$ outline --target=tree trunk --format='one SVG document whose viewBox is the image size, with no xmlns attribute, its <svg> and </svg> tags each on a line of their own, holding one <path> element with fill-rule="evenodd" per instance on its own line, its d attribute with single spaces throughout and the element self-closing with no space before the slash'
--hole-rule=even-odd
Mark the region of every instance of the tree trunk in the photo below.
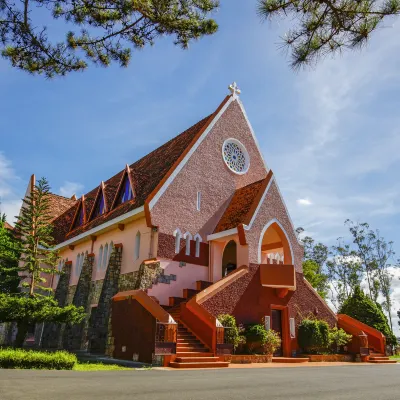
<svg viewBox="0 0 400 400">
<path fill-rule="evenodd" d="M 14 346 L 18 348 L 22 348 L 26 338 L 28 331 L 29 327 L 29 323 L 27 321 L 23 320 L 18 323 L 18 330 L 14 344 Z"/>
</svg>

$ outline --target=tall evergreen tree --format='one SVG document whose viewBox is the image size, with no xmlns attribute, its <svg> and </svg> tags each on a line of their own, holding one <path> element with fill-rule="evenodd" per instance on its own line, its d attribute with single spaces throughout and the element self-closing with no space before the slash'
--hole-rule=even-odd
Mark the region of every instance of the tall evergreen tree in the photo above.
<svg viewBox="0 0 400 400">
<path fill-rule="evenodd" d="M 46 283 L 45 274 L 53 275 L 58 273 L 56 266 L 58 258 L 57 252 L 51 249 L 53 244 L 50 203 L 50 187 L 46 179 L 42 178 L 38 182 L 32 191 L 23 201 L 21 212 L 18 221 L 14 227 L 20 236 L 22 250 L 20 270 L 23 281 L 22 287 L 27 288 L 30 296 L 33 297 L 52 290 Z"/>
<path fill-rule="evenodd" d="M 6 227 L 6 217 L 4 213 L 0 218 L 0 293 L 8 293 L 6 294 L 18 293 L 19 289 L 20 278 L 18 274 L 18 262 L 21 250 L 20 242 L 14 231 L 11 230 Z"/>
<path fill-rule="evenodd" d="M 87 66 L 85 59 L 102 66 L 107 66 L 116 61 L 120 66 L 127 66 L 131 57 L 131 48 L 139 49 L 152 44 L 161 36 L 170 36 L 174 38 L 174 43 L 186 49 L 191 41 L 216 32 L 218 27 L 215 21 L 209 18 L 211 12 L 218 7 L 218 0 L 57 0 L 24 0 L 17 2 L 10 0 L 0 0 L 0 48 L 3 56 L 10 61 L 13 66 L 34 74 L 44 74 L 48 77 L 67 74 L 72 71 L 83 71 Z M 41 25 L 37 17 L 47 11 L 54 20 L 59 21 L 60 28 L 65 30 L 65 39 L 58 42 L 51 39 L 46 27 Z M 78 28 L 80 32 L 67 31 L 67 24 L 73 28 Z"/>
<path fill-rule="evenodd" d="M 29 327 L 38 322 L 48 322 L 61 323 L 68 322 L 72 324 L 79 323 L 85 316 L 84 309 L 69 305 L 65 307 L 59 307 L 52 295 L 53 291 L 50 285 L 46 284 L 46 275 L 53 276 L 58 273 L 56 266 L 58 255 L 51 247 L 54 243 L 52 231 L 50 208 L 50 188 L 46 179 L 42 178 L 33 189 L 30 194 L 25 197 L 15 229 L 19 238 L 21 255 L 19 261 L 19 270 L 22 283 L 22 290 L 20 294 L 10 293 L 0 293 L 0 322 L 18 322 L 18 332 L 14 346 L 21 347 L 25 340 Z"/>
<path fill-rule="evenodd" d="M 287 17 L 294 23 L 294 27 L 286 33 L 282 40 L 284 44 L 291 52 L 291 64 L 293 68 L 316 63 L 320 58 L 330 54 L 334 54 L 346 49 L 356 49 L 366 44 L 373 32 L 391 17 L 400 15 L 400 0 L 283 0 L 258 0 L 259 4 L 258 10 L 261 17 L 267 19 Z"/>
</svg>

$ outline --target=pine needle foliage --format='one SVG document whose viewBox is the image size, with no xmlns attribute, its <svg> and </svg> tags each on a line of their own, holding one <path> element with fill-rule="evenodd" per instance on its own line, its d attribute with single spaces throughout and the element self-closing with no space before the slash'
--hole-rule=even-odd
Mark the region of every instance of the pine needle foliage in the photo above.
<svg viewBox="0 0 400 400">
<path fill-rule="evenodd" d="M 21 248 L 19 240 L 13 231 L 6 228 L 6 216 L 3 214 L 0 218 L 0 293 L 8 293 L 6 294 L 18 293 L 20 280 L 18 273 L 18 262 L 21 252 Z"/>
<path fill-rule="evenodd" d="M 356 49 L 365 45 L 373 32 L 391 17 L 399 15 L 400 11 L 400 0 L 271 0 L 259 0 L 258 11 L 261 17 L 265 19 L 282 18 L 287 18 L 294 22 L 294 28 L 288 31 L 282 39 L 284 47 L 288 48 L 291 54 L 291 66 L 296 69 L 302 66 L 313 65 L 322 57 L 335 54 L 345 49 Z"/>
<path fill-rule="evenodd" d="M 0 45 L 3 57 L 9 60 L 13 66 L 33 74 L 43 74 L 49 78 L 75 71 L 86 70 L 88 61 L 105 67 L 114 62 L 125 68 L 131 59 L 131 49 L 139 49 L 152 44 L 161 36 L 171 36 L 176 44 L 186 49 L 191 41 L 216 32 L 218 27 L 215 21 L 208 16 L 218 8 L 218 0 L 116 0 L 112 1 L 96 0 L 22 0 L 18 2 L 11 0 L 0 0 Z M 36 19 L 39 9 L 42 14 L 46 10 L 65 30 L 65 39 L 58 42 L 52 40 L 46 26 L 41 26 Z M 72 27 L 78 29 L 68 31 Z"/>
<path fill-rule="evenodd" d="M 58 252 L 51 249 L 53 242 L 50 203 L 50 187 L 46 178 L 41 178 L 34 187 L 30 194 L 25 197 L 21 210 L 21 214 L 18 221 L 15 226 L 16 230 L 20 236 L 22 251 L 20 262 L 20 274 L 23 281 L 21 286 L 27 289 L 31 297 L 44 294 L 53 290 L 46 283 L 45 273 L 51 276 L 58 273 L 56 266 L 58 258 Z"/>
</svg>

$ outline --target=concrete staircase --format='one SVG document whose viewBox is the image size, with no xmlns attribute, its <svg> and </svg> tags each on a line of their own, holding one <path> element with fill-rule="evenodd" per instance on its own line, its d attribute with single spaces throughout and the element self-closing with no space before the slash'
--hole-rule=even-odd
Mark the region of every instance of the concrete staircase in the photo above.
<svg viewBox="0 0 400 400">
<path fill-rule="evenodd" d="M 395 360 L 391 360 L 389 357 L 379 353 L 371 352 L 371 354 L 368 360 L 369 363 L 380 364 L 395 364 L 398 362 Z"/>
<path fill-rule="evenodd" d="M 170 363 L 170 367 L 177 368 L 220 368 L 229 366 L 229 362 L 222 362 L 200 341 L 196 335 L 187 328 L 181 320 L 181 304 L 186 302 L 192 297 L 202 290 L 205 282 L 201 283 L 197 282 L 197 286 L 198 290 L 188 289 L 183 289 L 183 297 L 170 297 L 169 302 L 168 312 L 178 324 L 177 339 L 177 350 L 176 359 Z"/>
</svg>

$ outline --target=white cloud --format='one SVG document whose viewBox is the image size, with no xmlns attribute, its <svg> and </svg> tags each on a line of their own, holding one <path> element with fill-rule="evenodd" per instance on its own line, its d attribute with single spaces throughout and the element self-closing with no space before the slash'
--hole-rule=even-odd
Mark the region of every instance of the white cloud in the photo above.
<svg viewBox="0 0 400 400">
<path fill-rule="evenodd" d="M 84 188 L 84 185 L 80 183 L 75 182 L 65 181 L 63 185 L 60 188 L 60 194 L 65 197 L 70 197 L 75 194 L 79 198 Z"/>
<path fill-rule="evenodd" d="M 20 198 L 16 193 L 15 186 L 20 180 L 13 169 L 11 161 L 3 154 L 5 153 L 0 152 L 0 213 L 5 213 L 7 216 L 7 220 L 9 223 L 13 223 L 14 217 L 18 215 L 22 200 Z"/>
<path fill-rule="evenodd" d="M 301 198 L 296 200 L 297 204 L 307 206 L 314 204 L 308 199 L 306 198 Z"/>
</svg>

